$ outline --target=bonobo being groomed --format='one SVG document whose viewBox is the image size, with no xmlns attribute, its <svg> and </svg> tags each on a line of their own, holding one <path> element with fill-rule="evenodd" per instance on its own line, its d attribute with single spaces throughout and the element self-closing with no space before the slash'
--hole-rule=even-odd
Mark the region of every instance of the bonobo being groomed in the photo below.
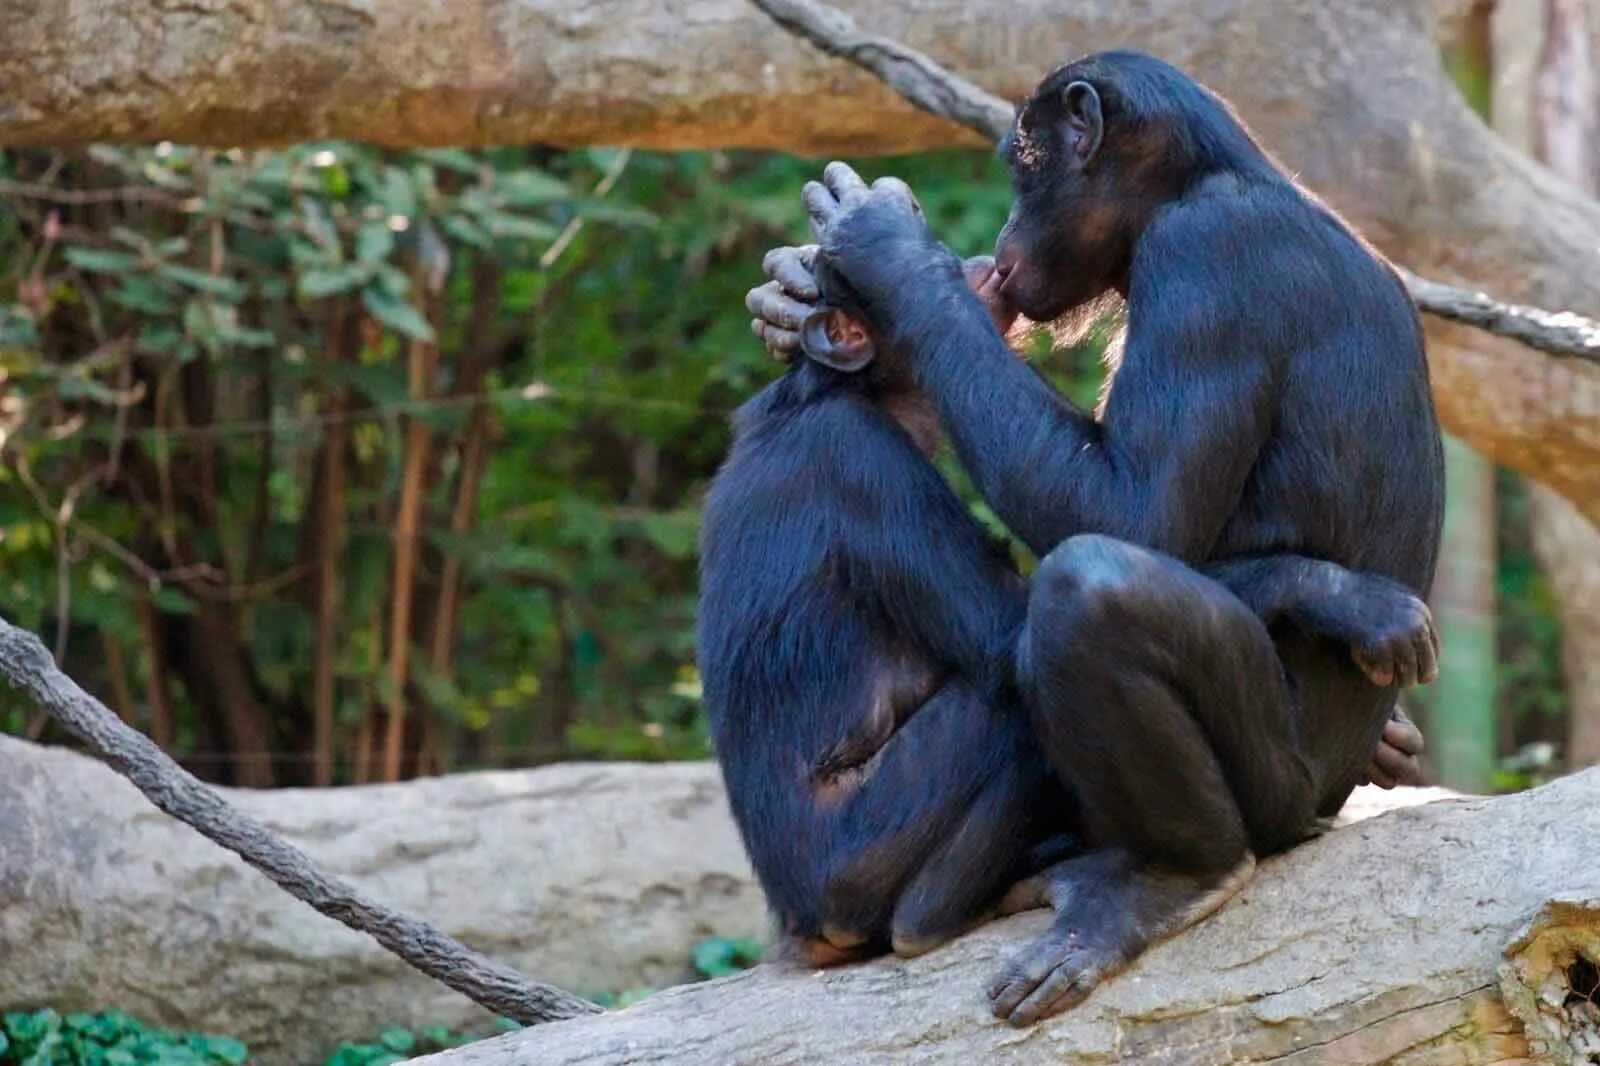
<svg viewBox="0 0 1600 1066">
<path fill-rule="evenodd" d="M 768 340 L 810 353 L 740 411 L 735 445 L 705 512 L 700 653 L 706 700 L 735 815 L 782 928 L 811 961 L 832 961 L 883 947 L 921 951 L 995 910 L 1011 881 L 1028 874 L 1057 912 L 1051 931 L 1005 967 L 989 990 L 996 1013 L 1020 1025 L 1072 1004 L 1150 943 L 1210 914 L 1248 879 L 1257 858 L 1297 843 L 1349 794 L 1375 749 L 1386 774 L 1404 765 L 1415 735 L 1392 715 L 1399 686 L 1433 676 L 1436 640 L 1424 605 L 1438 547 L 1443 469 L 1417 320 L 1397 277 L 1335 214 L 1294 185 L 1218 99 L 1169 66 L 1135 53 L 1105 53 L 1057 69 L 1025 104 L 1004 147 L 1017 194 L 990 273 L 969 269 L 934 239 L 902 183 L 865 184 L 837 163 L 804 194 L 819 241 L 813 287 L 798 251 L 768 257 L 777 283 L 751 295 Z M 1098 415 L 1078 411 L 1007 349 L 997 328 L 1015 310 L 1038 322 L 1064 317 L 1114 289 L 1127 300 L 1128 336 Z M 926 459 L 940 427 L 996 515 L 1042 559 L 1025 583 Z M 839 309 L 823 331 L 800 329 L 817 303 Z"/>
</svg>

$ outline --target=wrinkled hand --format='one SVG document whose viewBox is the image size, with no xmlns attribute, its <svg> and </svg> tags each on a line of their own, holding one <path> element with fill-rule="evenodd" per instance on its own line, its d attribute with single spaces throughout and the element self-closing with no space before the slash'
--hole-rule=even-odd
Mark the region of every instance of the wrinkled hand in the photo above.
<svg viewBox="0 0 1600 1066">
<path fill-rule="evenodd" d="M 785 363 L 790 362 L 800 351 L 800 329 L 807 316 L 817 309 L 822 295 L 813 270 L 817 245 L 772 248 L 763 259 L 762 269 L 769 282 L 748 291 L 745 306 L 754 317 L 751 323 L 752 332 L 759 338 L 774 357 Z"/>
<path fill-rule="evenodd" d="M 1419 757 L 1425 749 L 1424 737 L 1421 732 L 1403 711 L 1396 707 L 1385 727 L 1371 762 L 1365 771 L 1364 782 L 1389 790 L 1397 785 L 1419 785 L 1423 783 L 1422 770 Z"/>
<path fill-rule="evenodd" d="M 751 329 L 773 357 L 784 363 L 791 362 L 801 349 L 800 329 L 807 316 L 817 309 L 822 298 L 814 270 L 817 245 L 774 247 L 763 259 L 762 270 L 769 281 L 747 292 L 746 308 L 752 314 Z M 1001 280 L 993 256 L 976 256 L 963 261 L 962 268 L 968 287 L 983 304 L 998 332 L 1004 335 L 1015 322 L 1019 312 L 998 292 Z"/>
<path fill-rule="evenodd" d="M 954 259 L 931 235 L 920 207 L 906 182 L 894 177 L 882 177 L 869 187 L 849 165 L 834 161 L 824 169 L 822 182 L 807 182 L 801 193 L 819 248 L 818 262 L 845 282 L 861 302 L 868 318 L 936 258 Z"/>
<path fill-rule="evenodd" d="M 1378 585 L 1368 582 L 1375 591 L 1364 598 L 1373 603 L 1355 608 L 1367 622 L 1369 630 L 1352 643 L 1352 658 L 1374 684 L 1384 687 L 1395 685 L 1404 688 L 1432 682 L 1438 675 L 1440 639 L 1431 611 L 1422 600 L 1397 583 Z M 1372 620 L 1379 620 L 1374 631 Z"/>
</svg>

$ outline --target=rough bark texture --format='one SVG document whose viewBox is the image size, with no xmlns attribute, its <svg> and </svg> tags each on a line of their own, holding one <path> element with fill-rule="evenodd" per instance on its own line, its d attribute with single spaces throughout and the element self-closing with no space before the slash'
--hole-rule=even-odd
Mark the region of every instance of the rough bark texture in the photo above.
<svg viewBox="0 0 1600 1066">
<path fill-rule="evenodd" d="M 424 1060 L 437 1066 L 673 1063 L 1132 1063 L 1167 1066 L 1244 1062 L 1416 1066 L 1594 1061 L 1558 1051 L 1565 1041 L 1586 1039 L 1586 1009 L 1567 999 L 1568 973 L 1577 957 L 1600 957 L 1600 912 L 1581 901 L 1600 898 L 1600 771 L 1591 771 L 1528 793 L 1497 799 L 1451 800 L 1386 815 L 1335 831 L 1263 866 L 1258 878 L 1216 916 L 1152 952 L 1073 1011 L 1028 1030 L 1012 1030 L 989 1018 L 980 989 L 990 970 L 1046 922 L 1038 912 L 994 924 L 923 958 L 809 972 L 770 966 L 711 984 L 668 990 L 622 1012 L 546 1025 Z M 1551 1049 L 1536 1061 L 1527 1034 L 1502 1001 L 1500 969 L 1506 962 L 1513 1006 L 1535 1021 Z M 1503 950 L 1520 937 L 1517 955 L 1508 961 Z"/>
<path fill-rule="evenodd" d="M 142 733 L 128 726 L 59 670 L 40 639 L 0 619 L 0 674 L 138 789 L 150 803 L 246 861 L 287 892 L 328 917 L 367 935 L 415 968 L 498 1013 L 526 1025 L 597 1011 L 596 1006 L 560 988 L 531 979 L 477 952 L 426 921 L 397 910 L 316 864 L 315 860 L 186 771 Z"/>
<path fill-rule="evenodd" d="M 1553 170 L 1589 196 L 1600 194 L 1600 7 L 1575 0 L 1523 0 L 1498 4 L 1493 18 L 1495 75 L 1492 95 L 1495 130 L 1521 150 L 1547 160 Z M 1600 527 L 1550 489 L 1530 483 L 1528 501 L 1534 552 L 1551 585 L 1562 630 L 1562 672 L 1568 703 L 1567 762 L 1574 767 L 1600 764 Z"/>
<path fill-rule="evenodd" d="M 812 153 L 893 152 L 980 141 L 975 134 L 914 110 L 872 77 L 793 39 L 744 0 L 699 0 L 691 6 L 627 0 L 598 5 L 572 0 L 458 0 L 449 4 L 370 3 L 365 0 L 167 3 L 150 0 L 0 0 L 0 144 L 168 139 L 233 145 L 338 135 L 397 144 L 515 142 L 695 147 L 746 145 Z M 1397 261 L 1439 281 L 1480 286 L 1503 300 L 1594 316 L 1600 312 L 1600 207 L 1494 137 L 1461 101 L 1442 72 L 1436 43 L 1471 0 L 1023 0 L 996 12 L 958 0 L 853 0 L 842 6 L 866 29 L 921 49 L 1002 96 L 1019 97 L 1051 66 L 1072 53 L 1116 45 L 1134 45 L 1172 60 L 1230 97 L 1268 145 Z M 1537 476 L 1600 518 L 1600 367 L 1547 357 L 1462 327 L 1429 325 L 1444 341 L 1434 359 L 1436 393 L 1445 426 L 1496 460 Z"/>
<path fill-rule="evenodd" d="M 64 1010 L 120 1008 L 157 1022 L 239 1036 L 262 1064 L 314 1062 L 342 1040 L 367 1039 L 391 1024 L 483 1023 L 485 1013 L 359 935 L 311 911 L 231 855 L 155 809 L 116 773 L 89 758 L 0 736 L 0 1009 L 48 1005 Z M 304 849 L 318 863 L 395 907 L 429 918 L 488 956 L 575 991 L 592 992 L 682 981 L 694 942 L 707 935 L 758 935 L 765 927 L 764 910 L 711 765 L 567 765 L 538 770 L 478 774 L 336 790 L 229 791 L 226 799 Z"/>
</svg>

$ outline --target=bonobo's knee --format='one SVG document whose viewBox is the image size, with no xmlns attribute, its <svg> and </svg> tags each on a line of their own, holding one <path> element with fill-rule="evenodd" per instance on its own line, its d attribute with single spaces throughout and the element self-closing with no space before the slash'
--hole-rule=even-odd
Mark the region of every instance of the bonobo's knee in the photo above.
<svg viewBox="0 0 1600 1066">
<path fill-rule="evenodd" d="M 1148 553 L 1134 545 L 1103 535 L 1081 534 L 1064 541 L 1041 561 L 1033 576 L 1029 604 L 1030 617 L 1047 617 L 1059 622 L 1062 614 L 1083 623 L 1105 622 L 1136 609 L 1139 586 L 1138 576 L 1148 558 Z"/>
</svg>

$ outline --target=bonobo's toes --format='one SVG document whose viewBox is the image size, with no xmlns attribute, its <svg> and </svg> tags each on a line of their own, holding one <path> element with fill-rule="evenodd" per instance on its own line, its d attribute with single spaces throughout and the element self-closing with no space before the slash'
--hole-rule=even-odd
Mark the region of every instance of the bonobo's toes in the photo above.
<svg viewBox="0 0 1600 1066">
<path fill-rule="evenodd" d="M 1059 919 L 1050 931 L 1011 960 L 990 983 L 988 993 L 995 1016 L 1017 1026 L 1027 1025 L 1081 1002 L 1100 982 L 1120 968 L 1126 959 L 1113 948 L 1083 942 L 1079 933 Z"/>
<path fill-rule="evenodd" d="M 1245 884 L 1256 868 L 1253 857 L 1246 854 L 1234 868 L 1221 874 L 1193 875 L 1142 865 L 1124 852 L 1105 849 L 1061 863 L 1044 874 L 1057 915 L 1049 931 L 1011 960 L 989 984 L 987 991 L 994 1014 L 1014 1025 L 1027 1025 L 1081 1002 L 1102 982 L 1123 968 L 1150 944 L 1190 926 L 1216 910 Z"/>
</svg>

